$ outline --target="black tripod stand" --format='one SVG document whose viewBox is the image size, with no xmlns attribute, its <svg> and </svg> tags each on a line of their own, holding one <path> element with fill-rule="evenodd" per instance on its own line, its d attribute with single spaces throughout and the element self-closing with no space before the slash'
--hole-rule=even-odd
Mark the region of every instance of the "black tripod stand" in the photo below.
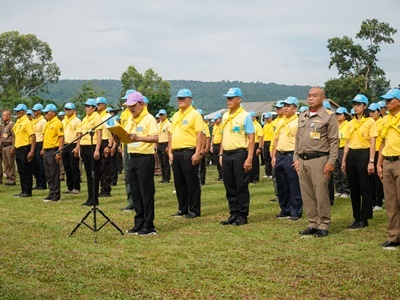
<svg viewBox="0 0 400 300">
<path fill-rule="evenodd" d="M 69 236 L 70 238 L 76 230 L 83 224 L 93 231 L 95 233 L 95 237 L 94 242 L 97 243 L 97 238 L 96 233 L 102 229 L 108 222 L 117 230 L 123 235 L 124 235 L 123 231 L 104 213 L 97 207 L 97 199 L 91 199 L 93 207 L 91 209 L 82 219 L 76 226 L 72 231 Z M 80 139 L 85 135 L 90 134 L 91 140 L 91 153 L 94 153 L 93 136 L 95 133 L 95 129 L 112 118 L 114 116 L 110 116 L 109 118 L 96 125 L 96 126 L 80 136 L 70 143 L 71 144 Z M 92 154 L 91 161 L 91 170 L 92 192 L 92 198 L 95 194 L 96 184 L 95 185 L 96 175 L 94 169 L 94 158 Z M 101 214 L 107 221 L 99 227 L 97 225 L 97 212 Z M 94 221 L 93 227 L 85 222 L 86 220 L 93 212 L 93 223 Z M 62 151 L 64 148 L 68 147 L 68 145 L 56 152 L 56 154 Z"/>
</svg>

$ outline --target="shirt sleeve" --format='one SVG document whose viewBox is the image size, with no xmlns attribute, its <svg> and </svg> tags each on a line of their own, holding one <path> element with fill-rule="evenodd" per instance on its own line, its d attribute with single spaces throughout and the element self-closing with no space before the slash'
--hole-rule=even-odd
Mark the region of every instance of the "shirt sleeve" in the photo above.
<svg viewBox="0 0 400 300">
<path fill-rule="evenodd" d="M 246 134 L 251 134 L 255 133 L 254 125 L 252 121 L 252 119 L 250 115 L 247 115 L 244 121 L 244 129 Z"/>
</svg>

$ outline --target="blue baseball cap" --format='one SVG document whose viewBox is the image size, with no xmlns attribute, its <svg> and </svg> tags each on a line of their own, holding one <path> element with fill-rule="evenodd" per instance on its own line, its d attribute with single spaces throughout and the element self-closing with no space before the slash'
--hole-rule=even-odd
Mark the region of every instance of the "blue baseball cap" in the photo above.
<svg viewBox="0 0 400 300">
<path fill-rule="evenodd" d="M 356 102 L 363 103 L 367 105 L 368 105 L 368 99 L 365 95 L 361 94 L 359 94 L 355 96 L 354 99 L 350 100 L 352 102 Z"/>
<path fill-rule="evenodd" d="M 323 105 L 325 108 L 330 110 L 331 108 L 330 102 L 326 100 L 324 100 L 323 103 Z"/>
<path fill-rule="evenodd" d="M 26 105 L 24 104 L 18 104 L 17 107 L 16 107 L 12 110 L 17 111 L 22 111 L 20 110 L 26 111 L 28 110 Z"/>
<path fill-rule="evenodd" d="M 380 101 L 376 103 L 380 106 L 381 110 L 382 108 L 386 108 L 386 102 L 381 100 L 382 101 Z"/>
<path fill-rule="evenodd" d="M 136 92 L 136 90 L 132 89 L 128 90 L 127 90 L 124 97 L 120 98 L 123 100 L 126 100 L 128 98 L 129 94 L 134 93 L 132 92 Z"/>
<path fill-rule="evenodd" d="M 65 112 L 64 111 L 60 111 L 57 116 L 65 116 Z"/>
<path fill-rule="evenodd" d="M 32 111 L 40 111 L 44 109 L 42 108 L 44 108 L 42 104 L 38 103 L 37 103 L 32 107 Z"/>
<path fill-rule="evenodd" d="M 374 111 L 376 110 L 380 111 L 380 107 L 381 109 L 380 105 L 379 105 L 376 103 L 371 103 L 368 108 L 370 111 Z"/>
<path fill-rule="evenodd" d="M 103 97 L 97 97 L 96 99 L 96 103 L 99 104 L 107 104 L 107 100 Z"/>
<path fill-rule="evenodd" d="M 202 115 L 203 115 L 203 110 L 201 109 L 197 109 L 198 112 Z"/>
<path fill-rule="evenodd" d="M 281 108 L 284 106 L 283 101 L 284 100 L 278 100 L 274 106 L 274 107 Z"/>
<path fill-rule="evenodd" d="M 348 110 L 344 107 L 338 107 L 335 112 L 335 114 L 343 114 L 348 113 Z"/>
<path fill-rule="evenodd" d="M 181 89 L 180 91 L 179 89 L 177 96 L 175 97 L 180 98 L 184 98 L 188 97 L 192 98 L 192 94 L 190 90 L 188 89 Z"/>
<path fill-rule="evenodd" d="M 148 105 L 149 103 L 149 101 L 147 97 L 145 96 L 143 96 L 143 100 L 145 100 L 143 102 Z"/>
<path fill-rule="evenodd" d="M 155 117 L 155 118 L 159 118 L 159 113 L 157 113 Z"/>
<path fill-rule="evenodd" d="M 167 114 L 166 110 L 162 109 L 160 110 L 159 110 L 158 114 L 161 115 L 159 114 L 167 115 Z"/>
<path fill-rule="evenodd" d="M 57 112 L 57 109 L 55 105 L 53 104 L 47 104 L 45 108 L 41 111 L 45 113 L 46 113 L 50 111 Z"/>
<path fill-rule="evenodd" d="M 33 115 L 33 111 L 31 110 L 27 110 L 26 113 L 28 115 Z"/>
<path fill-rule="evenodd" d="M 249 114 L 251 117 L 256 117 L 256 113 L 254 111 L 250 111 Z"/>
<path fill-rule="evenodd" d="M 222 118 L 222 114 L 219 112 L 215 114 L 214 118 L 215 120 L 219 118 Z"/>
<path fill-rule="evenodd" d="M 90 98 L 83 104 L 90 106 L 97 107 L 97 103 L 96 99 Z"/>
<path fill-rule="evenodd" d="M 267 119 L 272 117 L 272 113 L 268 112 L 264 114 L 264 119 Z"/>
<path fill-rule="evenodd" d="M 298 104 L 298 99 L 294 97 L 290 96 L 281 102 L 283 102 L 283 104 L 292 104 L 296 106 L 297 108 Z"/>
<path fill-rule="evenodd" d="M 307 110 L 308 108 L 308 106 L 302 106 L 299 110 L 300 114 L 301 113 Z"/>
<path fill-rule="evenodd" d="M 69 102 L 70 103 L 66 103 L 64 106 L 65 109 L 71 109 L 69 110 L 75 109 L 75 105 L 74 104 Z"/>
<path fill-rule="evenodd" d="M 350 112 L 353 116 L 355 113 L 354 109 L 352 108 Z"/>
<path fill-rule="evenodd" d="M 385 95 L 380 96 L 380 98 L 387 99 L 395 99 L 395 98 L 399 100 L 400 100 L 400 89 L 396 88 L 392 88 L 394 89 L 390 89 L 388 92 L 387 91 Z"/>
<path fill-rule="evenodd" d="M 235 88 L 230 88 L 226 94 L 222 96 L 227 97 L 242 97 L 242 92 L 240 88 L 239 88 L 233 87 Z"/>
</svg>

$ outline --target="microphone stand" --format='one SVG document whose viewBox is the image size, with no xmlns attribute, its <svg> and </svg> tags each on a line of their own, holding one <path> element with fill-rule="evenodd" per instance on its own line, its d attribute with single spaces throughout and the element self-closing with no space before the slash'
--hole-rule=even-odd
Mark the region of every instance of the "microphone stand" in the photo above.
<svg viewBox="0 0 400 300">
<path fill-rule="evenodd" d="M 102 229 L 108 222 L 118 231 L 123 235 L 124 235 L 123 231 L 103 212 L 97 207 L 97 199 L 92 199 L 93 203 L 93 207 L 90 210 L 75 227 L 70 234 L 69 237 L 71 237 L 74 233 L 82 224 L 86 226 L 94 232 L 94 243 L 97 243 L 97 237 L 96 233 Z M 72 144 L 86 135 L 89 134 L 91 138 L 91 152 L 94 153 L 93 137 L 95 133 L 95 129 L 115 116 L 111 116 L 95 126 L 71 142 L 70 144 L 66 145 L 61 149 L 56 151 L 55 154 L 61 153 L 63 149 L 67 148 L 71 144 Z M 91 161 L 91 172 L 92 190 L 92 194 L 94 198 L 95 192 L 95 183 L 94 158 L 92 154 Z M 99 227 L 97 225 L 97 213 L 100 213 L 107 221 Z M 93 227 L 86 223 L 85 221 L 92 212 L 93 214 L 94 223 Z"/>
</svg>

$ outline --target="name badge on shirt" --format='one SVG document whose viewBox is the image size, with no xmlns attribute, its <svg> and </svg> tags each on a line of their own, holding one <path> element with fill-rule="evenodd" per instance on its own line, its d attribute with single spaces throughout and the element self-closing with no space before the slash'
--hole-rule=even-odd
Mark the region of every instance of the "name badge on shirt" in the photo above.
<svg viewBox="0 0 400 300">
<path fill-rule="evenodd" d="M 320 140 L 320 133 L 318 132 L 310 132 L 310 138 L 314 140 Z"/>
<path fill-rule="evenodd" d="M 232 130 L 234 132 L 240 132 L 240 126 L 234 126 Z"/>
<path fill-rule="evenodd" d="M 8 137 L 8 134 L 7 133 L 3 133 L 3 137 L 6 138 Z"/>
</svg>

